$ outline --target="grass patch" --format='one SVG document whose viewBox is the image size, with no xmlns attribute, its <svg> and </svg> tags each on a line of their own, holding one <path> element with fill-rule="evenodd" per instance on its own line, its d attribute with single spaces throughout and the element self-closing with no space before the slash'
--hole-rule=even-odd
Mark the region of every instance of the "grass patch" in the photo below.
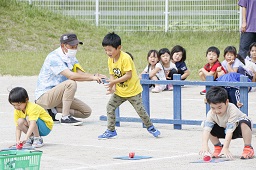
<svg viewBox="0 0 256 170">
<path fill-rule="evenodd" d="M 79 39 L 84 42 L 84 45 L 79 47 L 79 51 L 77 54 L 77 58 L 86 71 L 93 73 L 98 72 L 108 74 L 107 63 L 107 58 L 101 45 L 102 40 L 105 35 L 112 30 L 96 27 L 88 23 L 59 15 L 46 10 L 41 10 L 30 6 L 26 3 L 18 3 L 13 0 L 0 0 L 0 28 L 1 32 L 0 37 L 0 61 L 0 75 L 9 75 L 18 76 L 25 75 L 30 76 L 38 74 L 46 56 L 53 50 L 59 47 L 59 37 L 63 34 L 69 32 L 73 32 L 77 34 Z M 170 49 L 175 45 L 179 44 L 186 48 L 187 52 L 187 64 L 192 73 L 188 80 L 198 80 L 198 69 L 202 67 L 206 64 L 206 60 L 205 53 L 208 47 L 215 46 L 219 48 L 221 52 L 220 61 L 223 61 L 223 51 L 226 46 L 233 45 L 238 48 L 239 40 L 239 32 L 171 32 L 167 33 L 161 32 L 115 32 L 121 36 L 122 42 L 122 47 L 123 51 L 130 51 L 133 55 L 135 64 L 139 73 L 147 66 L 146 55 L 150 49 L 158 49 L 165 47 Z"/>
</svg>

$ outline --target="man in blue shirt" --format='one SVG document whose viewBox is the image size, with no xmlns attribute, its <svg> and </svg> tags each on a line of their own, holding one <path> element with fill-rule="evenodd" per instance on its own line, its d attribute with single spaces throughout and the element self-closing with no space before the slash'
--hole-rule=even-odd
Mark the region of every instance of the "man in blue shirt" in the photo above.
<svg viewBox="0 0 256 170">
<path fill-rule="evenodd" d="M 83 122 L 76 119 L 73 117 L 82 118 L 86 118 L 90 116 L 92 111 L 90 107 L 86 104 L 80 100 L 74 97 L 77 89 L 77 85 L 76 81 L 96 81 L 101 84 L 101 78 L 105 78 L 105 76 L 100 74 L 90 74 L 85 72 L 78 62 L 76 56 L 78 44 L 84 44 L 78 40 L 76 34 L 65 34 L 60 37 L 60 47 L 50 53 L 46 58 L 39 74 L 35 93 L 36 103 L 40 105 L 44 108 L 50 110 L 55 110 L 55 113 L 60 112 L 62 113 L 62 117 L 60 121 L 61 124 L 74 125 L 81 125 Z M 52 115 L 54 120 L 56 118 Z"/>
</svg>

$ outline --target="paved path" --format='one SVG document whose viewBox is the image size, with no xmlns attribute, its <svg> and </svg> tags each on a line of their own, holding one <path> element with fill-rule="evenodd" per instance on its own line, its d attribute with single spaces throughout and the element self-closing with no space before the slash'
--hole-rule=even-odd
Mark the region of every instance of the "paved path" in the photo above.
<svg viewBox="0 0 256 170">
<path fill-rule="evenodd" d="M 189 163 L 200 158 L 198 154 L 201 146 L 201 126 L 182 125 L 183 130 L 174 130 L 173 125 L 167 124 L 154 124 L 162 133 L 161 138 L 154 138 L 143 128 L 141 123 L 127 123 L 121 122 L 121 127 L 117 127 L 118 138 L 109 140 L 98 140 L 97 136 L 103 133 L 106 128 L 106 122 L 99 121 L 99 116 L 107 114 L 105 112 L 106 104 L 110 96 L 106 96 L 104 86 L 94 82 L 83 82 L 78 84 L 77 98 L 81 99 L 91 106 L 93 111 L 92 116 L 84 120 L 84 126 L 63 126 L 56 123 L 51 133 L 46 137 L 44 137 L 45 146 L 39 149 L 43 151 L 41 162 L 41 170 L 120 170 L 132 170 L 143 169 L 147 170 L 156 169 L 160 170 L 169 169 L 193 169 L 197 170 L 204 169 L 242 169 L 256 170 L 256 163 L 255 159 L 247 160 L 239 160 L 243 147 L 243 140 L 239 139 L 231 141 L 231 151 L 235 158 L 234 160 L 220 163 Z M 37 77 L 17 77 L 5 76 L 0 78 L 0 125 L 1 129 L 0 134 L 0 148 L 5 148 L 14 143 L 15 143 L 15 129 L 13 121 L 13 108 L 8 102 L 8 89 L 17 86 L 21 86 L 27 89 L 32 102 L 34 99 L 34 92 Z M 182 88 L 182 119 L 202 120 L 205 116 L 205 105 L 203 101 L 205 96 L 202 96 L 198 93 L 205 87 L 195 86 L 186 86 Z M 172 110 L 173 102 L 171 90 L 157 94 L 150 94 L 151 117 L 156 118 L 173 118 Z M 256 91 L 249 93 L 249 116 L 256 122 L 255 108 L 256 106 Z M 152 156 L 152 159 L 136 160 L 123 160 L 113 159 L 113 157 L 120 156 L 127 156 L 132 150 L 137 155 Z M 120 108 L 121 116 L 138 117 L 132 106 L 128 103 L 124 103 Z M 254 128 L 253 133 L 253 146 L 256 147 L 256 131 Z M 213 145 L 209 145 L 211 149 Z"/>
</svg>

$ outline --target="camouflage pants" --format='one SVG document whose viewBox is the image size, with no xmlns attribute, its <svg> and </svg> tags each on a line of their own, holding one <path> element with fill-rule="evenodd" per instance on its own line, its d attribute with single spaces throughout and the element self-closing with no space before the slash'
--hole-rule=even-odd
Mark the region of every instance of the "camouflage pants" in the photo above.
<svg viewBox="0 0 256 170">
<path fill-rule="evenodd" d="M 108 126 L 108 130 L 114 131 L 115 129 L 116 118 L 115 115 L 115 109 L 121 105 L 124 102 L 128 100 L 132 105 L 142 120 L 142 121 L 147 128 L 153 125 L 143 105 L 141 94 L 142 93 L 138 94 L 138 95 L 130 97 L 121 97 L 115 94 L 112 95 L 107 105 L 107 112 Z"/>
</svg>

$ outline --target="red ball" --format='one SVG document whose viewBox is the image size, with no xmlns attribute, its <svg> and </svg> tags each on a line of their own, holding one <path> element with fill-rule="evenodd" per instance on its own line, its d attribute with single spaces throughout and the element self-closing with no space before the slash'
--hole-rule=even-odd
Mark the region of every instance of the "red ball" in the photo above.
<svg viewBox="0 0 256 170">
<path fill-rule="evenodd" d="M 16 148 L 20 150 L 22 149 L 23 145 L 23 143 L 20 143 L 16 145 Z"/>
<path fill-rule="evenodd" d="M 206 154 L 203 158 L 203 160 L 209 162 L 207 161 L 211 161 L 211 156 L 207 155 Z"/>
<path fill-rule="evenodd" d="M 130 152 L 129 154 L 129 158 L 134 158 L 135 154 L 134 152 Z"/>
</svg>

